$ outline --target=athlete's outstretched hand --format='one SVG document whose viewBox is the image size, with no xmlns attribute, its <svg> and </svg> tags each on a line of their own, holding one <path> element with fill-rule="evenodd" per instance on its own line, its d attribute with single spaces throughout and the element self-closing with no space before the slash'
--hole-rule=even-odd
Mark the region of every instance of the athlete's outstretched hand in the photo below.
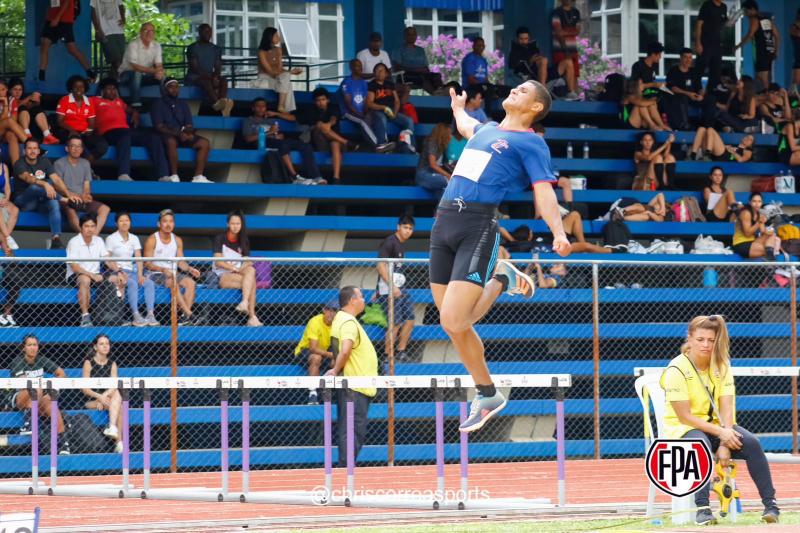
<svg viewBox="0 0 800 533">
<path fill-rule="evenodd" d="M 451 101 L 451 107 L 454 113 L 458 111 L 463 110 L 465 107 L 467 96 L 466 91 L 462 90 L 461 94 L 458 95 L 452 86 L 449 91 L 450 91 Z"/>
<path fill-rule="evenodd" d="M 571 252 L 571 244 L 565 236 L 561 236 L 559 237 L 555 237 L 553 241 L 552 248 L 559 256 L 563 257 L 568 256 Z"/>
</svg>

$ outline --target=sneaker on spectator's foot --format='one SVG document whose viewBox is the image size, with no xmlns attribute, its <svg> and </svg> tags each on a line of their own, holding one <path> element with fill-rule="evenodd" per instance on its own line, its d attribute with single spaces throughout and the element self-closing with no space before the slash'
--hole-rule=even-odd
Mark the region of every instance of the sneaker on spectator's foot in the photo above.
<svg viewBox="0 0 800 533">
<path fill-rule="evenodd" d="M 396 142 L 386 142 L 388 143 L 383 143 L 376 146 L 375 149 L 376 153 L 384 153 L 393 152 L 396 147 Z"/>
<path fill-rule="evenodd" d="M 103 430 L 103 435 L 104 435 L 110 438 L 115 439 L 119 436 L 119 432 L 118 428 L 114 425 L 110 425 Z"/>
<path fill-rule="evenodd" d="M 192 178 L 192 183 L 214 183 L 213 181 L 208 179 L 206 176 L 202 175 L 197 175 Z"/>
<path fill-rule="evenodd" d="M 235 307 L 235 311 L 242 314 L 247 314 L 248 312 L 248 302 L 242 301 Z"/>
<path fill-rule="evenodd" d="M 481 428 L 489 419 L 505 407 L 507 402 L 505 398 L 498 390 L 493 397 L 485 397 L 477 393 L 472 403 L 468 418 L 460 424 L 459 429 L 462 432 L 471 432 Z"/>
<path fill-rule="evenodd" d="M 127 174 L 120 174 L 117 179 L 119 180 L 117 181 L 135 181 Z"/>
<path fill-rule="evenodd" d="M 50 145 L 55 145 L 60 143 L 60 140 L 56 137 L 51 134 L 45 137 L 44 136 L 43 143 L 41 144 Z"/>
<path fill-rule="evenodd" d="M 149 312 L 145 318 L 146 325 L 149 326 L 160 326 L 159 322 L 155 317 L 153 313 L 154 312 Z"/>
<path fill-rule="evenodd" d="M 115 445 L 115 452 L 120 454 L 123 453 L 123 443 L 122 441 L 118 441 Z"/>
<path fill-rule="evenodd" d="M 776 523 L 779 521 L 780 511 L 774 499 L 769 502 L 765 506 L 765 508 L 761 518 L 762 521 L 766 523 Z"/>
<path fill-rule="evenodd" d="M 323 177 L 312 178 L 312 185 L 327 185 L 328 183 Z"/>
<path fill-rule="evenodd" d="M 530 277 L 513 266 L 508 260 L 500 260 L 495 275 L 505 275 L 508 280 L 506 294 L 513 295 L 519 294 L 528 298 L 532 297 L 535 291 L 534 282 Z M 517 285 L 518 277 L 527 284 L 527 287 Z"/>
<path fill-rule="evenodd" d="M 88 314 L 82 315 L 80 323 L 80 327 L 93 327 L 93 325 L 90 314 L 86 313 Z"/>
<path fill-rule="evenodd" d="M 605 245 L 604 248 L 610 249 L 612 254 L 613 253 L 627 253 L 628 251 L 628 246 L 624 244 L 619 244 L 617 245 Z"/>
<path fill-rule="evenodd" d="M 6 321 L 8 325 L 8 327 L 18 327 L 18 325 L 15 321 L 12 314 L 6 314 L 8 315 L 4 315 Z"/>
<path fill-rule="evenodd" d="M 15 250 L 19 249 L 19 245 L 11 235 L 9 235 L 6 240 L 7 244 L 10 249 Z"/>
<path fill-rule="evenodd" d="M 163 182 L 170 182 L 172 181 L 170 176 L 168 175 L 166 175 L 161 177 L 156 181 Z"/>
<path fill-rule="evenodd" d="M 318 405 L 319 401 L 318 400 L 318 395 L 316 391 L 309 391 L 308 396 L 307 404 L 310 405 Z"/>
<path fill-rule="evenodd" d="M 409 358 L 408 353 L 404 350 L 398 350 L 395 354 L 395 358 L 396 362 L 401 363 L 403 363 L 408 362 Z"/>
<path fill-rule="evenodd" d="M 310 185 L 314 184 L 312 179 L 305 178 L 298 174 L 294 178 L 292 182 L 293 184 L 300 185 Z"/>
<path fill-rule="evenodd" d="M 58 437 L 58 455 L 69 455 L 71 454 L 69 441 L 63 433 Z"/>
<path fill-rule="evenodd" d="M 580 97 L 574 91 L 570 91 L 565 95 L 563 99 L 569 101 L 575 101 L 580 99 Z"/>
<path fill-rule="evenodd" d="M 697 525 L 712 525 L 717 523 L 716 518 L 712 512 L 709 508 L 704 508 L 697 511 L 695 521 Z"/>
<path fill-rule="evenodd" d="M 180 182 L 180 178 L 177 174 L 173 174 L 173 175 L 166 176 L 159 178 L 160 183 L 161 182 L 169 182 L 178 183 Z"/>
<path fill-rule="evenodd" d="M 138 313 L 136 313 L 133 317 L 133 319 L 131 323 L 132 326 L 137 327 L 141 327 L 146 326 L 148 325 L 146 320 Z"/>
<path fill-rule="evenodd" d="M 57 236 L 50 239 L 50 249 L 62 249 L 65 247 L 64 246 L 60 238 L 60 237 Z"/>
<path fill-rule="evenodd" d="M 6 315 L 0 314 L 0 328 L 7 327 L 9 327 L 8 320 L 7 322 Z"/>
<path fill-rule="evenodd" d="M 31 435 L 32 431 L 31 409 L 25 409 L 23 412 L 24 419 L 23 424 L 19 429 L 19 435 Z"/>
<path fill-rule="evenodd" d="M 225 103 L 221 112 L 223 117 L 230 117 L 231 112 L 234 107 L 235 103 L 234 100 L 226 98 Z"/>
<path fill-rule="evenodd" d="M 178 321 L 178 325 L 181 326 L 192 325 L 193 318 L 194 318 L 192 314 L 188 316 L 182 313 L 179 317 Z"/>
</svg>

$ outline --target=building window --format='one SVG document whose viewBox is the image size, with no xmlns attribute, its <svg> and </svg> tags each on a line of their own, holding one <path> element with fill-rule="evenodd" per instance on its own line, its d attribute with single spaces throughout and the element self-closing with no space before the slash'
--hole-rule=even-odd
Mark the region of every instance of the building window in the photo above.
<svg viewBox="0 0 800 533">
<path fill-rule="evenodd" d="M 416 28 L 419 38 L 425 38 L 430 36 L 449 35 L 462 39 L 466 38 L 483 37 L 488 50 L 502 49 L 503 15 L 501 11 L 468 11 L 449 9 L 407 8 L 405 24 Z"/>
</svg>

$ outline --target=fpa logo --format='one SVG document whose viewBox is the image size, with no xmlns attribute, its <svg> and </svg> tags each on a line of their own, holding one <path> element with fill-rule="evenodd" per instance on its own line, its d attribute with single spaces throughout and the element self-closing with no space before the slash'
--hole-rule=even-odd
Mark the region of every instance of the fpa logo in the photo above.
<svg viewBox="0 0 800 533">
<path fill-rule="evenodd" d="M 680 497 L 692 494 L 705 485 L 709 480 L 712 472 L 713 464 L 711 451 L 703 439 L 656 439 L 651 445 L 646 458 L 645 468 L 650 481 L 663 492 L 672 496 Z"/>
</svg>

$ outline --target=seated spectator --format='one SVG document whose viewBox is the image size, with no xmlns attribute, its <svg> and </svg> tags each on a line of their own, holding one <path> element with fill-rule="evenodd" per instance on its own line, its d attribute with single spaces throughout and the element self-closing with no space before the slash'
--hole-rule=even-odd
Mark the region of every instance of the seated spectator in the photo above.
<svg viewBox="0 0 800 533">
<path fill-rule="evenodd" d="M 659 89 L 663 87 L 664 83 L 656 81 L 656 71 L 661 60 L 664 49 L 663 45 L 659 42 L 652 42 L 647 45 L 646 51 L 647 55 L 636 62 L 632 65 L 630 79 L 639 82 L 640 90 L 642 94 L 645 98 L 659 98 L 661 93 Z"/>
<path fill-rule="evenodd" d="M 343 80 L 340 86 L 339 92 L 341 96 L 343 108 L 345 112 L 342 118 L 352 122 L 358 126 L 362 134 L 362 138 L 377 152 L 381 153 L 393 151 L 395 147 L 395 143 L 378 144 L 377 138 L 367 120 L 367 111 L 368 83 L 362 76 L 363 65 L 359 59 L 352 59 L 349 64 L 351 75 Z"/>
<path fill-rule="evenodd" d="M 12 235 L 19 217 L 19 209 L 11 200 L 11 182 L 12 178 L 8 168 L 4 163 L 0 162 L 0 193 L 0 248 L 6 256 L 11 255 L 11 250 L 19 248 Z M 1 161 L 2 152 L 0 149 L 0 161 Z M 2 326 L 2 320 L 0 320 L 0 326 Z"/>
<path fill-rule="evenodd" d="M 604 247 L 586 241 L 582 226 L 583 222 L 578 211 L 571 211 L 562 218 L 562 223 L 569 239 L 574 253 L 595 253 L 600 254 L 621 253 L 628 250 L 620 247 Z M 507 251 L 522 252 L 529 252 L 539 246 L 551 251 L 551 242 L 540 240 L 535 241 L 533 231 L 526 225 L 522 225 L 509 232 L 499 225 L 498 231 L 504 243 L 505 253 L 505 258 L 511 257 Z"/>
<path fill-rule="evenodd" d="M 413 25 L 405 28 L 403 32 L 404 44 L 392 51 L 391 66 L 395 71 L 403 71 L 403 80 L 413 86 L 420 87 L 430 94 L 442 95 L 446 94 L 443 81 L 440 73 L 430 71 L 425 51 L 422 47 L 416 45 L 417 37 L 417 32 Z"/>
<path fill-rule="evenodd" d="M 93 82 L 96 76 L 85 56 L 75 44 L 74 29 L 74 23 L 80 9 L 80 0 L 76 5 L 76 0 L 65 0 L 61 2 L 50 2 L 45 15 L 45 23 L 41 33 L 39 57 L 39 81 L 45 81 L 49 60 L 49 47 L 63 40 L 68 53 L 78 61 L 86 73 L 86 78 Z"/>
<path fill-rule="evenodd" d="M 363 71 L 367 73 L 366 77 L 371 80 L 374 75 L 375 67 L 379 64 L 383 64 L 389 72 L 392 69 L 393 65 L 388 53 L 382 49 L 382 35 L 376 31 L 369 34 L 368 47 L 358 52 L 356 58 L 362 63 Z"/>
<path fill-rule="evenodd" d="M 14 328 L 18 326 L 13 316 L 13 309 L 19 297 L 21 290 L 29 281 L 29 271 L 25 270 L 21 263 L 15 262 L 8 262 L 0 266 L 0 285 L 6 292 L 6 296 L 0 316 L 0 328 Z M 10 247 L 6 247 L 4 251 L 5 257 L 14 258 L 14 248 Z"/>
<path fill-rule="evenodd" d="M 36 211 L 48 214 L 49 224 L 51 234 L 50 249 L 60 249 L 64 247 L 60 238 L 61 228 L 61 211 L 58 195 L 77 203 L 82 199 L 69 191 L 49 160 L 42 156 L 38 141 L 32 138 L 25 141 L 25 155 L 18 160 L 14 167 L 15 182 L 13 200 L 15 205 L 22 211 Z"/>
<path fill-rule="evenodd" d="M 485 123 L 489 121 L 489 118 L 483 108 L 483 102 L 484 102 L 482 90 L 480 86 L 472 86 L 466 89 L 467 95 L 467 99 L 465 105 L 465 112 L 471 117 L 477 120 L 481 123 Z"/>
<path fill-rule="evenodd" d="M 314 315 L 307 323 L 300 341 L 294 351 L 294 355 L 308 362 L 308 376 L 321 376 L 323 362 L 327 361 L 327 366 L 332 366 L 333 360 L 333 354 L 330 350 L 331 338 L 331 326 L 339 308 L 338 298 L 334 298 L 325 304 L 321 314 Z M 317 388 L 309 388 L 308 395 L 308 405 L 314 405 L 319 403 Z"/>
<path fill-rule="evenodd" d="M 557 263 L 550 266 L 547 274 L 544 274 L 541 264 L 537 262 L 533 264 L 536 271 L 536 282 L 538 287 L 543 289 L 552 288 L 557 288 L 561 286 L 567 274 L 567 266 L 563 263 Z M 610 253 L 610 250 L 606 249 L 606 253 Z M 538 255 L 534 259 L 538 259 Z"/>
<path fill-rule="evenodd" d="M 451 130 L 451 138 L 446 150 L 446 158 L 448 167 L 448 171 L 454 169 L 456 164 L 460 157 L 467 143 L 467 139 L 460 134 L 457 127 L 453 127 Z"/>
<path fill-rule="evenodd" d="M 140 94 L 142 86 L 157 85 L 161 84 L 165 77 L 165 72 L 163 67 L 162 50 L 161 45 L 155 41 L 155 26 L 151 23 L 147 22 L 142 24 L 139 36 L 127 45 L 121 66 L 119 68 L 119 77 L 121 84 L 129 88 L 131 104 L 133 108 L 142 107 Z"/>
<path fill-rule="evenodd" d="M 197 134 L 193 125 L 192 114 L 187 103 L 179 98 L 180 87 L 176 79 L 171 77 L 164 80 L 162 91 L 162 97 L 154 102 L 150 111 L 151 118 L 154 128 L 162 138 L 168 162 L 170 175 L 166 179 L 161 177 L 159 181 L 181 182 L 178 173 L 178 147 L 193 148 L 196 152 L 196 160 L 192 183 L 214 183 L 203 175 L 211 146 L 209 140 Z"/>
<path fill-rule="evenodd" d="M 699 127 L 696 133 L 691 150 L 686 159 L 703 160 L 728 161 L 746 162 L 751 160 L 753 155 L 754 137 L 750 134 L 745 135 L 737 146 L 725 145 L 719 134 L 714 128 L 708 127 L 709 128 Z"/>
<path fill-rule="evenodd" d="M 676 130 L 690 130 L 689 115 L 689 105 L 699 105 L 703 100 L 703 95 L 699 92 L 694 90 L 693 83 L 694 72 L 693 65 L 693 51 L 689 48 L 682 48 L 679 63 L 670 68 L 666 77 L 666 86 L 673 94 L 665 97 L 665 108 L 669 125 Z"/>
<path fill-rule="evenodd" d="M 767 226 L 767 217 L 759 211 L 763 205 L 763 196 L 759 193 L 755 192 L 750 194 L 748 205 L 744 206 L 738 211 L 732 243 L 732 250 L 742 257 L 751 259 L 764 257 L 769 261 L 775 261 L 775 253 L 781 251 L 781 241 L 772 226 Z"/>
<path fill-rule="evenodd" d="M 733 191 L 726 188 L 725 184 L 727 177 L 722 168 L 718 166 L 713 166 L 707 180 L 707 184 L 703 190 L 703 194 L 706 205 L 705 217 L 708 222 L 724 222 L 733 221 L 735 217 L 735 211 L 739 210 L 740 206 L 735 199 Z"/>
<path fill-rule="evenodd" d="M 72 281 L 78 288 L 78 302 L 81 313 L 80 327 L 94 327 L 90 315 L 91 291 L 92 287 L 105 283 L 110 283 L 116 286 L 120 295 L 127 282 L 126 275 L 115 262 L 108 260 L 109 254 L 102 239 L 96 233 L 96 224 L 93 216 L 85 214 L 80 217 L 80 233 L 68 241 L 67 249 L 67 259 L 91 259 L 95 261 L 66 262 L 66 279 L 68 283 L 72 277 Z M 107 270 L 101 273 L 101 260 L 105 260 Z"/>
<path fill-rule="evenodd" d="M 757 100 L 755 90 L 755 81 L 750 77 L 745 75 L 740 78 L 736 84 L 736 91 L 731 96 L 727 103 L 717 115 L 717 122 L 723 125 L 723 131 L 728 132 L 733 131 L 749 133 L 755 133 L 758 128 L 757 109 Z"/>
<path fill-rule="evenodd" d="M 60 200 L 62 208 L 73 231 L 80 232 L 79 221 L 79 216 L 83 214 L 90 214 L 96 221 L 96 235 L 101 233 L 111 209 L 106 205 L 93 199 L 91 192 L 92 170 L 89 162 L 81 157 L 83 150 L 83 144 L 80 136 L 74 135 L 67 140 L 67 155 L 57 160 L 54 165 L 55 172 L 60 176 L 72 198 L 64 198 Z"/>
<path fill-rule="evenodd" d="M 388 141 L 388 122 L 393 123 L 403 131 L 410 132 L 410 147 L 414 147 L 413 135 L 414 127 L 413 120 L 400 112 L 400 100 L 396 91 L 394 83 L 387 78 L 389 74 L 388 68 L 380 63 L 375 66 L 374 73 L 374 78 L 368 85 L 367 106 L 371 127 L 375 134 L 378 145 L 385 145 Z"/>
<path fill-rule="evenodd" d="M 123 452 L 122 431 L 122 399 L 117 387 L 112 387 L 105 390 L 82 389 L 83 394 L 88 398 L 85 404 L 85 408 L 101 411 L 108 411 L 109 424 L 103 431 L 104 435 L 115 441 L 115 450 L 118 454 Z M 82 378 L 118 378 L 118 366 L 114 358 L 110 357 L 111 345 L 109 337 L 104 334 L 100 334 L 93 340 L 91 349 L 82 364 Z"/>
<path fill-rule="evenodd" d="M 98 134 L 102 136 L 108 144 L 114 146 L 116 150 L 118 181 L 132 181 L 131 175 L 131 144 L 146 146 L 155 172 L 155 176 L 160 176 L 161 181 L 169 181 L 169 175 L 163 143 L 160 136 L 152 130 L 139 128 L 140 116 L 137 108 L 129 108 L 119 96 L 117 80 L 110 78 L 104 78 L 99 85 L 100 96 L 91 97 L 96 111 L 95 124 Z"/>
<path fill-rule="evenodd" d="M 199 279 L 201 274 L 199 270 L 191 266 L 185 261 L 149 261 L 144 264 L 146 277 L 171 290 L 177 282 L 177 304 L 182 313 L 178 321 L 179 325 L 200 325 L 200 318 L 194 316 L 192 309 L 194 303 L 196 291 L 196 284 L 195 279 Z M 158 231 L 148 237 L 145 243 L 143 255 L 151 258 L 170 259 L 184 256 L 183 240 L 173 233 L 175 223 L 173 210 L 165 209 L 158 214 Z"/>
<path fill-rule="evenodd" d="M 53 135 L 49 128 L 48 119 L 41 105 L 41 93 L 35 91 L 24 97 L 24 83 L 22 79 L 18 78 L 12 78 L 9 82 L 9 103 L 12 115 L 22 127 L 27 139 L 32 137 L 31 126 L 31 116 L 34 123 L 42 133 L 43 140 L 43 144 L 59 144 L 60 141 Z"/>
<path fill-rule="evenodd" d="M 224 289 L 240 289 L 242 293 L 242 299 L 235 309 L 239 313 L 246 314 L 248 318 L 247 326 L 254 327 L 264 326 L 256 314 L 257 295 L 256 290 L 256 273 L 251 261 L 242 260 L 250 255 L 250 245 L 244 218 L 241 212 L 230 212 L 227 217 L 227 231 L 215 237 L 213 245 L 213 255 L 226 260 L 214 262 L 213 271 L 219 280 L 219 286 Z"/>
<path fill-rule="evenodd" d="M 335 184 L 340 184 L 342 153 L 349 147 L 356 151 L 359 146 L 350 142 L 340 134 L 339 125 L 341 118 L 341 113 L 338 107 L 330 101 L 330 95 L 324 87 L 317 87 L 312 94 L 315 105 L 299 116 L 299 123 L 311 126 L 311 142 L 315 151 L 330 152 L 332 157 L 333 180 Z"/>
<path fill-rule="evenodd" d="M 198 28 L 198 40 L 187 47 L 186 52 L 188 67 L 185 82 L 186 86 L 197 86 L 202 88 L 208 101 L 216 111 L 220 111 L 223 117 L 229 117 L 235 101 L 227 98 L 228 82 L 222 74 L 222 50 L 218 45 L 211 43 L 212 33 L 211 25 L 203 23 Z"/>
<path fill-rule="evenodd" d="M 90 163 L 101 158 L 108 149 L 108 143 L 100 136 L 94 132 L 96 112 L 92 99 L 85 95 L 86 83 L 81 76 L 71 76 L 66 83 L 69 94 L 60 99 L 56 109 L 57 126 L 55 136 L 65 145 L 69 137 L 77 135 L 81 138 L 86 148 L 86 157 Z"/>
<path fill-rule="evenodd" d="M 19 144 L 24 141 L 27 137 L 23 129 L 12 113 L 12 109 L 9 94 L 9 89 L 6 81 L 0 78 L 0 142 L 5 141 L 8 145 L 8 149 L 10 160 L 12 165 L 20 158 Z"/>
<path fill-rule="evenodd" d="M 788 165 L 795 166 L 800 165 L 800 145 L 798 141 L 800 138 L 800 108 L 792 109 L 791 122 L 784 125 L 778 138 L 777 155 L 780 162 Z"/>
<path fill-rule="evenodd" d="M 671 133 L 666 142 L 656 149 L 654 135 L 648 131 L 642 135 L 639 142 L 640 148 L 633 154 L 637 172 L 633 185 L 633 190 L 650 190 L 674 188 L 675 170 L 676 161 L 670 150 L 675 139 Z"/>
<path fill-rule="evenodd" d="M 767 131 L 767 133 L 771 133 L 775 131 L 779 132 L 785 124 L 791 121 L 791 110 L 792 110 L 787 91 L 774 82 L 768 88 L 765 101 L 759 105 L 759 113 L 763 120 L 766 120 L 772 131 Z"/>
<path fill-rule="evenodd" d="M 578 96 L 576 92 L 576 81 L 580 74 L 580 67 L 577 46 L 577 38 L 580 32 L 580 23 L 581 19 L 579 11 L 572 4 L 571 0 L 561 0 L 561 5 L 552 11 L 551 17 L 552 37 L 552 64 L 557 67 L 558 73 L 566 79 L 568 92 L 565 99 L 570 100 L 577 100 Z"/>
<path fill-rule="evenodd" d="M 478 85 L 481 86 L 488 83 L 488 62 L 483 56 L 485 45 L 484 39 L 480 37 L 475 37 L 472 41 L 472 51 L 463 57 L 461 66 L 462 72 L 462 78 L 461 83 L 463 88 L 467 88 Z"/>
<path fill-rule="evenodd" d="M 22 344 L 22 353 L 11 361 L 10 370 L 10 378 L 40 378 L 49 375 L 58 378 L 66 377 L 64 370 L 48 357 L 39 354 L 40 344 L 35 334 L 29 334 L 24 337 Z M 8 404 L 10 408 L 23 412 L 24 422 L 19 432 L 20 435 L 30 435 L 32 431 L 31 411 L 32 401 L 29 393 L 25 388 L 8 391 Z M 66 434 L 62 411 L 58 409 L 57 415 L 58 455 L 70 455 L 70 445 Z M 46 419 L 50 419 L 52 408 L 50 395 L 39 388 L 37 392 L 38 406 L 38 415 Z"/>
<path fill-rule="evenodd" d="M 407 290 L 403 290 L 406 280 L 403 274 L 403 263 L 394 263 L 393 287 L 394 307 L 394 337 L 397 341 L 397 348 L 394 359 L 402 363 L 408 359 L 407 348 L 414 325 L 414 315 L 412 302 Z M 399 219 L 394 233 L 383 240 L 378 249 L 378 258 L 384 258 L 403 259 L 405 252 L 404 245 L 413 234 L 415 223 L 414 218 L 408 215 L 402 215 Z M 378 280 L 376 301 L 382 306 L 384 313 L 388 318 L 389 290 L 389 268 L 386 262 L 377 263 Z M 388 329 L 385 338 L 385 353 L 389 355 L 391 347 Z"/>
<path fill-rule="evenodd" d="M 263 31 L 258 51 L 258 77 L 254 84 L 255 88 L 269 89 L 278 92 L 278 111 L 292 113 L 296 108 L 294 93 L 292 87 L 291 76 L 303 73 L 301 68 L 285 69 L 283 65 L 283 51 L 280 34 L 275 27 L 267 27 Z"/>
<path fill-rule="evenodd" d="M 645 205 L 633 198 L 627 197 L 620 198 L 611 205 L 610 212 L 626 221 L 647 221 L 660 222 L 664 221 L 667 213 L 667 205 L 663 193 L 658 193 Z"/>
<path fill-rule="evenodd" d="M 144 276 L 144 263 L 132 261 L 131 258 L 142 258 L 142 248 L 139 238 L 130 232 L 131 222 L 130 214 L 124 211 L 118 211 L 115 218 L 117 230 L 106 238 L 105 245 L 110 258 L 114 259 L 119 268 L 125 275 L 127 282 L 127 298 L 132 314 L 132 325 L 136 327 L 149 326 L 159 326 L 160 324 L 154 315 L 155 299 L 155 284 L 153 280 Z M 146 310 L 146 317 L 141 316 L 139 306 L 139 288 L 143 286 Z"/>
<path fill-rule="evenodd" d="M 302 185 L 318 185 L 327 183 L 322 177 L 312 148 L 309 144 L 293 138 L 287 138 L 279 129 L 278 118 L 291 121 L 295 120 L 294 115 L 278 112 L 268 111 L 266 100 L 259 97 L 253 100 L 251 107 L 252 115 L 244 120 L 242 124 L 242 138 L 247 145 L 253 148 L 257 147 L 259 132 L 262 128 L 266 130 L 266 148 L 277 149 L 292 183 Z M 307 177 L 300 175 L 296 170 L 290 156 L 291 150 L 300 152 L 303 163 L 303 172 Z"/>
<path fill-rule="evenodd" d="M 451 176 L 451 171 L 445 168 L 444 157 L 451 140 L 451 130 L 449 124 L 438 123 L 424 142 L 424 147 L 420 156 L 415 177 L 416 184 L 430 191 L 440 198 Z"/>
<path fill-rule="evenodd" d="M 110 68 L 110 76 L 116 78 L 123 59 L 126 48 L 125 32 L 126 14 L 123 0 L 91 0 L 90 4 L 95 35 L 95 40 L 101 44 L 105 58 Z"/>
<path fill-rule="evenodd" d="M 506 71 L 506 85 L 515 86 L 533 78 L 546 86 L 548 75 L 548 60 L 540 51 L 537 42 L 530 39 L 530 31 L 527 27 L 521 26 L 516 29 L 516 38 L 512 42 L 508 58 L 508 67 Z"/>
<path fill-rule="evenodd" d="M 622 101 L 622 121 L 626 124 L 635 129 L 645 129 L 657 131 L 669 131 L 669 128 L 663 123 L 658 109 L 657 100 L 653 98 L 644 98 L 640 88 L 640 84 L 638 80 L 626 80 L 625 85 L 625 90 Z"/>
</svg>

